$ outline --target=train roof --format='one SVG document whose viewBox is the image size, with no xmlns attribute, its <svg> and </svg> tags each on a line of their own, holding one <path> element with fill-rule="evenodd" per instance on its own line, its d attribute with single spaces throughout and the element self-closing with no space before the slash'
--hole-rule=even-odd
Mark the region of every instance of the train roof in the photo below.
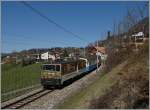
<svg viewBox="0 0 150 110">
<path fill-rule="evenodd" d="M 47 62 L 43 63 L 43 65 L 46 64 L 63 64 L 76 62 L 82 61 L 84 60 L 72 60 L 70 61 L 59 61 L 51 62 Z"/>
</svg>

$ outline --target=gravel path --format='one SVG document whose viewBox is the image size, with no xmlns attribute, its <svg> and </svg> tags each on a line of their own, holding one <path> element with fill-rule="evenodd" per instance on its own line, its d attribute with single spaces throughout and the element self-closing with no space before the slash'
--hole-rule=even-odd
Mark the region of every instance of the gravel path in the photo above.
<svg viewBox="0 0 150 110">
<path fill-rule="evenodd" d="M 97 71 L 93 71 L 93 72 L 87 75 L 76 81 L 68 86 L 64 87 L 64 88 L 59 90 L 55 90 L 52 92 L 36 100 L 35 101 L 28 104 L 21 108 L 26 109 L 50 109 L 55 107 L 53 106 L 55 106 L 61 102 L 61 104 L 64 100 L 65 99 L 72 95 L 80 90 L 84 89 L 86 87 L 98 78 L 97 76 L 98 76 L 96 72 Z"/>
</svg>

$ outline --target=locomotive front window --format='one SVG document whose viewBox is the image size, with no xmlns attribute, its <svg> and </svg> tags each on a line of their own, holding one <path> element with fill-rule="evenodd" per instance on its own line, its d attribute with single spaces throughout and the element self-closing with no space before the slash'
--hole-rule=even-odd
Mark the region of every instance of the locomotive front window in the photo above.
<svg viewBox="0 0 150 110">
<path fill-rule="evenodd" d="M 55 65 L 43 65 L 43 70 L 55 71 Z"/>
<path fill-rule="evenodd" d="M 56 65 L 56 71 L 60 71 L 60 65 Z"/>
</svg>

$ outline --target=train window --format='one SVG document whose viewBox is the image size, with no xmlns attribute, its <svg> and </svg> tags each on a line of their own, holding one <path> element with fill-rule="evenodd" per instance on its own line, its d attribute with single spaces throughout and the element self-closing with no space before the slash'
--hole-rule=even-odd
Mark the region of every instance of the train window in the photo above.
<svg viewBox="0 0 150 110">
<path fill-rule="evenodd" d="M 43 70 L 55 71 L 55 65 L 43 65 Z"/>
<path fill-rule="evenodd" d="M 56 71 L 60 71 L 60 65 L 56 65 Z"/>
</svg>

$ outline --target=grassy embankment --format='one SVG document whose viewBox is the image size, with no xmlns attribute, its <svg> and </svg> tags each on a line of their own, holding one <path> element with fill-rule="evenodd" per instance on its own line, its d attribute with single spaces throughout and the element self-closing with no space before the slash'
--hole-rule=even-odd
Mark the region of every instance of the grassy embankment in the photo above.
<svg viewBox="0 0 150 110">
<path fill-rule="evenodd" d="M 3 64 L 2 66 L 1 83 L 1 90 L 2 94 L 13 91 L 24 88 L 28 87 L 33 85 L 40 84 L 40 63 L 38 64 L 34 64 L 22 67 L 21 65 L 11 64 Z M 8 99 L 8 96 L 3 97 L 2 95 L 2 100 L 6 98 L 7 97 Z"/>
<path fill-rule="evenodd" d="M 144 107 L 142 108 L 148 107 L 148 105 L 144 105 L 148 100 L 148 87 L 149 76 L 148 55 L 148 46 L 140 50 L 140 52 L 130 55 L 128 59 L 114 68 L 108 73 L 102 76 L 92 84 L 88 87 L 80 91 L 69 98 L 59 105 L 58 108 L 62 108 L 66 109 L 71 108 L 69 109 L 78 108 L 104 108 L 132 108 L 137 108 Z"/>
</svg>

